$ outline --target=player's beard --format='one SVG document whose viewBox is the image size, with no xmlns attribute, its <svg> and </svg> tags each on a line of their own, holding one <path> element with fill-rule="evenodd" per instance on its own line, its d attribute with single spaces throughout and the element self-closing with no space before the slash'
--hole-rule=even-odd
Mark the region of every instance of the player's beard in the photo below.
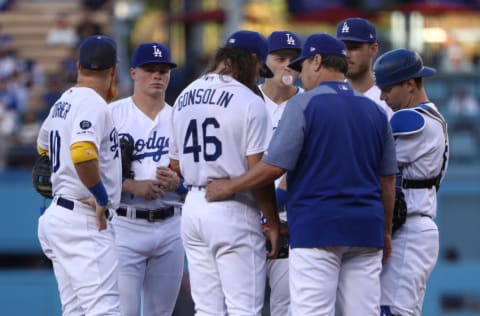
<svg viewBox="0 0 480 316">
<path fill-rule="evenodd" d="M 356 66 L 356 69 L 354 70 L 350 66 L 349 64 L 349 69 L 347 72 L 347 78 L 351 79 L 352 80 L 362 79 L 366 74 L 369 70 L 369 65 L 365 63 L 360 64 L 358 63 L 354 66 Z"/>
<path fill-rule="evenodd" d="M 115 99 L 118 95 L 118 91 L 116 83 L 115 78 L 112 78 L 110 85 L 108 89 L 106 98 L 106 102 L 109 103 Z"/>
</svg>

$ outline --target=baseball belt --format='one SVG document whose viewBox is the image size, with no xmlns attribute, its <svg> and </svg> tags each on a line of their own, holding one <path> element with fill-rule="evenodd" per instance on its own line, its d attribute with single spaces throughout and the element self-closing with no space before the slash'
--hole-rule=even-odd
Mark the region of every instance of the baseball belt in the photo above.
<svg viewBox="0 0 480 316">
<path fill-rule="evenodd" d="M 131 213 L 133 218 L 140 219 L 145 219 L 149 222 L 153 222 L 166 219 L 172 217 L 175 213 L 175 208 L 172 206 L 167 208 L 152 210 L 143 210 L 139 209 L 131 208 Z M 116 212 L 118 216 L 128 217 L 128 212 L 127 208 L 117 208 Z"/>
<path fill-rule="evenodd" d="M 56 197 L 55 202 L 58 205 L 62 207 L 71 211 L 75 210 L 74 209 L 74 202 L 65 198 L 61 197 Z M 105 216 L 108 220 L 109 219 L 111 218 L 109 209 L 106 209 L 105 212 Z"/>
</svg>

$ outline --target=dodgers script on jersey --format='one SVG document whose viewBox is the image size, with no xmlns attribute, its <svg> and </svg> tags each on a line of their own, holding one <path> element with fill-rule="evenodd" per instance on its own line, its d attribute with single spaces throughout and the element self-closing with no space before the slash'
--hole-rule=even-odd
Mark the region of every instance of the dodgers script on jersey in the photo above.
<svg viewBox="0 0 480 316">
<path fill-rule="evenodd" d="M 121 163 L 118 136 L 105 101 L 92 89 L 84 87 L 75 87 L 66 91 L 52 107 L 48 116 L 41 127 L 38 138 L 38 145 L 43 148 L 48 149 L 52 167 L 52 180 L 53 195 L 78 200 L 93 196 L 79 179 L 70 155 L 70 146 L 77 142 L 92 142 L 97 146 L 101 177 L 109 197 L 108 207 L 117 208 L 120 199 Z M 109 132 L 107 137 L 102 138 L 105 130 Z M 105 106 L 97 106 L 102 103 Z"/>
<path fill-rule="evenodd" d="M 109 105 L 116 127 L 119 132 L 119 139 L 126 138 L 134 144 L 134 149 L 131 169 L 134 173 L 136 180 L 142 180 L 155 179 L 157 166 L 169 166 L 169 136 L 170 130 L 169 125 L 172 109 L 167 103 L 159 113 L 154 121 L 151 119 L 140 110 L 134 103 L 131 97 L 124 99 L 114 102 Z M 166 192 L 163 198 L 150 201 L 134 196 L 128 192 L 122 193 L 122 202 L 134 207 L 146 209 L 155 209 L 173 205 L 181 205 L 178 194 L 171 192 Z"/>
<path fill-rule="evenodd" d="M 174 106 L 172 117 L 172 130 L 173 141 L 170 145 L 171 157 L 179 161 L 181 170 L 187 185 L 202 186 L 206 185 L 210 179 L 232 177 L 239 176 L 248 170 L 247 156 L 263 152 L 267 147 L 271 129 L 271 123 L 262 98 L 228 75 L 209 74 L 198 79 L 188 86 L 177 99 Z"/>
</svg>

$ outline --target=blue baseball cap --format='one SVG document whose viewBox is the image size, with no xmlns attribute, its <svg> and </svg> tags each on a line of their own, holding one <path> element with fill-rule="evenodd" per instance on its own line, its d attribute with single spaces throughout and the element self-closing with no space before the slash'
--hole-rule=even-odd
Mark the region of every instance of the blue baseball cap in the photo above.
<svg viewBox="0 0 480 316">
<path fill-rule="evenodd" d="M 117 59 L 116 44 L 114 40 L 107 36 L 103 35 L 94 35 L 86 38 L 82 41 L 79 47 L 79 64 L 84 68 L 98 71 L 108 69 L 113 67 L 117 63 Z"/>
<path fill-rule="evenodd" d="M 225 46 L 230 46 L 245 50 L 245 51 L 256 54 L 259 60 L 263 61 L 264 65 L 264 70 L 261 75 L 266 78 L 270 78 L 273 77 L 273 73 L 265 64 L 268 53 L 268 42 L 266 38 L 259 33 L 254 31 L 244 30 L 240 30 L 230 35 L 225 42 Z"/>
<path fill-rule="evenodd" d="M 314 34 L 309 36 L 306 40 L 303 47 L 301 56 L 291 62 L 288 67 L 293 69 L 297 71 L 301 71 L 302 65 L 303 60 L 317 54 L 329 56 L 330 55 L 338 56 L 346 58 L 347 57 L 345 44 L 341 41 L 330 35 L 326 33 L 320 33 L 318 34 Z"/>
<path fill-rule="evenodd" d="M 374 25 L 369 21 L 362 18 L 356 17 L 354 18 L 348 18 L 340 22 L 337 27 L 337 38 L 344 41 L 350 41 L 368 43 L 376 43 L 376 31 Z"/>
<path fill-rule="evenodd" d="M 301 51 L 301 41 L 299 37 L 295 33 L 287 31 L 276 31 L 272 32 L 268 38 L 268 54 L 279 50 L 288 49 L 292 49 L 296 50 Z"/>
<path fill-rule="evenodd" d="M 149 42 L 147 43 L 143 43 L 137 46 L 132 55 L 131 60 L 131 67 L 138 67 L 148 63 L 161 63 L 166 64 L 173 68 L 177 67 L 177 65 L 171 61 L 171 57 L 170 50 L 164 45 L 159 43 L 153 42 Z"/>
</svg>

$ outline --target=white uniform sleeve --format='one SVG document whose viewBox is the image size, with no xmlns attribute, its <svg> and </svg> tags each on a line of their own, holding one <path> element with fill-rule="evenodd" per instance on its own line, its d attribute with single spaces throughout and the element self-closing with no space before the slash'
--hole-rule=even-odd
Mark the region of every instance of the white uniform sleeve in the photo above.
<svg viewBox="0 0 480 316">
<path fill-rule="evenodd" d="M 174 106 L 171 112 L 170 121 L 170 132 L 169 151 L 169 156 L 170 158 L 175 160 L 179 160 L 178 146 L 175 138 L 173 118 L 175 112 L 177 108 Z"/>
<path fill-rule="evenodd" d="M 270 139 L 272 127 L 271 121 L 265 106 L 262 100 L 258 99 L 253 102 L 250 106 L 248 114 L 247 129 L 247 143 L 246 154 L 247 156 L 259 153 L 265 151 L 268 145 L 268 140 Z"/>
<path fill-rule="evenodd" d="M 107 107 L 98 106 L 99 100 L 90 100 L 83 103 L 86 109 L 78 112 L 73 123 L 71 138 L 71 142 L 69 145 L 79 142 L 85 141 L 95 143 L 98 149 L 102 140 L 101 138 L 106 132 L 105 132 L 107 116 Z"/>
</svg>

